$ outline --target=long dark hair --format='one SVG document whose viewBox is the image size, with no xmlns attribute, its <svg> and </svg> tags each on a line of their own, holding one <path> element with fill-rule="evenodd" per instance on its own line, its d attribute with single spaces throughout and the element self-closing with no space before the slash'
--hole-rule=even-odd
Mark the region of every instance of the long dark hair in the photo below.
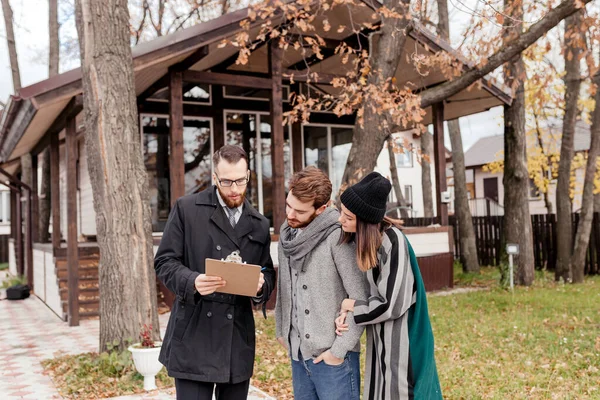
<svg viewBox="0 0 600 400">
<path fill-rule="evenodd" d="M 351 243 L 353 240 L 356 244 L 356 252 L 358 268 L 362 271 L 366 271 L 377 266 L 377 253 L 382 244 L 383 238 L 383 232 L 391 227 L 401 228 L 401 221 L 387 217 L 385 217 L 381 223 L 376 224 L 365 222 L 356 216 L 356 233 L 343 232 L 339 243 Z"/>
</svg>

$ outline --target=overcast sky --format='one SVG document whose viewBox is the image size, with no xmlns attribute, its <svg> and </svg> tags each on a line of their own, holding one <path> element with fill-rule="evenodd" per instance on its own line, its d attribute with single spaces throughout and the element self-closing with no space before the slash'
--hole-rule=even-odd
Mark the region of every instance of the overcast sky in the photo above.
<svg viewBox="0 0 600 400">
<path fill-rule="evenodd" d="M 48 78 L 47 58 L 48 54 L 48 0 L 10 0 L 13 10 L 15 26 L 15 33 L 23 88 L 24 87 Z M 487 112 L 460 119 L 464 148 L 467 149 L 481 137 L 502 134 L 502 107 L 497 107 Z M 4 24 L 3 21 L 0 25 L 0 101 L 5 103 L 13 91 Z M 451 27 L 455 42 L 459 40 L 458 36 L 462 30 L 460 27 L 468 23 L 469 14 L 454 7 L 451 1 L 449 5 L 450 11 Z M 61 73 L 78 65 L 77 60 L 66 61 L 61 59 Z M 70 23 L 61 27 L 61 38 L 66 35 L 74 35 L 74 25 Z M 446 133 L 446 146 L 450 148 L 450 141 Z M 466 1 L 460 4 L 469 3 Z M 64 14 L 61 18 L 65 18 Z"/>
</svg>

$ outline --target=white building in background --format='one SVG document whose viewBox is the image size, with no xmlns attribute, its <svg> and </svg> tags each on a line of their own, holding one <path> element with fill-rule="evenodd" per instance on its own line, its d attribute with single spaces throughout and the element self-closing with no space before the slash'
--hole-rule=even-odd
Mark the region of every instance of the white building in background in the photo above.
<svg viewBox="0 0 600 400">
<path fill-rule="evenodd" d="M 4 186 L 0 186 L 0 236 L 9 235 L 10 233 L 10 220 L 11 216 L 10 209 L 10 190 Z"/>
</svg>

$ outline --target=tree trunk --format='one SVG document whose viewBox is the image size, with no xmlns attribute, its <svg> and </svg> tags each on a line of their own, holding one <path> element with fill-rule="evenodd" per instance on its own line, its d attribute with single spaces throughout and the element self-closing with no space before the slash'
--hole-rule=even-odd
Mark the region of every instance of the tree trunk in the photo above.
<svg viewBox="0 0 600 400">
<path fill-rule="evenodd" d="M 392 135 L 388 136 L 388 143 L 387 143 L 390 166 L 391 175 L 393 188 L 397 198 L 397 205 L 401 207 L 406 207 L 406 202 L 401 189 L 397 168 L 396 161 L 396 155 L 394 149 L 394 145 Z M 409 218 L 408 212 L 406 208 L 400 208 L 400 217 L 405 219 Z"/>
<path fill-rule="evenodd" d="M 581 0 L 577 2 L 570 0 L 565 0 L 522 34 L 505 41 L 505 45 L 490 57 L 485 64 L 471 67 L 459 77 L 421 92 L 421 108 L 427 108 L 463 90 L 497 68 L 518 55 L 565 18 L 577 11 L 592 0 Z M 364 127 L 355 126 L 352 145 L 343 178 L 343 182 L 354 183 L 368 172 L 372 171 L 387 135 L 380 127 L 385 117 L 380 115 L 369 107 L 364 107 Z M 401 50 L 399 46 L 404 44 L 405 38 L 403 31 L 407 24 L 407 20 L 389 19 L 383 18 L 385 22 L 379 32 L 380 40 L 371 50 L 371 62 L 373 71 L 381 70 L 383 79 L 392 77 L 399 64 Z M 382 3 L 389 8 L 393 8 L 398 3 L 387 0 Z M 374 74 L 368 82 L 372 83 L 384 83 Z M 408 4 L 409 0 L 403 0 L 401 4 Z M 392 132 L 397 128 L 392 127 Z"/>
<path fill-rule="evenodd" d="M 455 213 L 458 226 L 461 250 L 460 258 L 462 266 L 464 272 L 479 273 L 480 269 L 476 245 L 476 241 L 472 219 L 468 201 L 468 193 L 466 183 L 466 178 L 463 146 L 459 120 L 455 119 L 448 122 L 449 135 L 451 140 L 453 173 L 454 180 L 455 200 Z M 438 32 L 441 37 L 447 41 L 450 42 L 449 21 L 447 0 L 437 0 L 438 8 Z"/>
<path fill-rule="evenodd" d="M 59 62 L 60 58 L 59 53 L 59 47 L 60 43 L 59 38 L 58 6 L 58 0 L 49 0 L 49 78 L 59 74 Z"/>
<path fill-rule="evenodd" d="M 536 125 L 536 135 L 538 143 L 545 160 L 549 160 L 549 159 L 544 148 L 541 129 L 540 128 L 537 115 L 536 115 L 535 111 L 533 112 L 534 116 Z M 553 214 L 553 205 L 550 198 L 549 190 L 545 190 L 543 194 L 544 200 L 545 205 L 547 209 L 547 214 Z M 547 170 L 542 169 L 542 171 L 545 175 L 547 172 Z"/>
<path fill-rule="evenodd" d="M 367 105 L 364 109 L 364 123 L 355 125 L 353 135 L 352 145 L 348 158 L 342 181 L 352 185 L 365 175 L 373 170 L 384 143 L 389 134 L 383 128 L 386 117 Z M 375 34 L 379 35 L 379 41 L 371 41 L 373 44 L 370 53 L 371 70 L 376 72 L 372 72 L 367 83 L 383 87 L 386 81 L 394 76 L 399 64 L 406 39 L 406 35 L 404 31 L 410 22 L 410 18 L 390 18 L 382 17 L 382 28 Z M 382 5 L 395 10 L 401 14 L 409 13 L 410 0 L 396 1 L 392 0 L 383 0 Z"/>
<path fill-rule="evenodd" d="M 13 84 L 14 93 L 16 96 L 20 92 L 21 86 L 20 72 L 16 47 L 13 24 L 13 15 L 9 0 L 1 0 L 4 18 L 8 50 Z"/>
<path fill-rule="evenodd" d="M 464 272 L 479 273 L 480 271 L 473 223 L 468 201 L 464 156 L 462 141 L 458 120 L 453 120 L 448 122 L 452 149 L 452 156 L 453 172 L 455 192 L 455 213 L 458 226 L 461 250 L 460 258 Z"/>
<path fill-rule="evenodd" d="M 434 216 L 433 209 L 433 191 L 431 177 L 431 160 L 433 160 L 432 135 L 428 132 L 421 133 L 421 150 L 423 155 L 428 155 L 424 157 L 421 163 L 422 174 L 421 179 L 423 198 L 423 203 L 424 217 L 431 218 Z"/>
<path fill-rule="evenodd" d="M 591 136 L 591 142 L 586 167 L 581 211 L 575 241 L 575 248 L 572 261 L 572 281 L 575 283 L 581 283 L 584 279 L 584 275 L 585 261 L 590 238 L 594 212 L 594 197 L 593 192 L 595 184 L 595 177 L 597 169 L 597 162 L 600 155 L 600 73 L 597 73 L 594 78 L 594 82 L 597 88 L 595 96 L 595 106 L 592 117 Z"/>
<path fill-rule="evenodd" d="M 506 243 L 515 243 L 519 245 L 519 254 L 516 260 L 516 284 L 530 286 L 534 279 L 534 266 L 532 229 L 529 208 L 529 177 L 527 169 L 526 147 L 525 111 L 524 80 L 526 76 L 525 66 L 522 57 L 519 53 L 504 66 L 504 80 L 514 90 L 514 99 L 511 106 L 504 106 L 504 122 L 505 126 L 504 143 L 505 162 L 503 183 L 505 188 L 504 201 L 505 212 L 504 219 L 504 236 Z M 505 18 L 506 39 L 507 43 L 511 37 L 520 37 L 522 29 L 522 24 L 515 21 L 523 21 L 523 6 L 521 0 L 505 0 L 504 12 L 512 18 Z"/>
<path fill-rule="evenodd" d="M 600 193 L 594 195 L 594 212 L 596 213 L 600 213 Z"/>
<path fill-rule="evenodd" d="M 582 14 L 581 10 L 565 20 L 565 46 L 564 57 L 566 74 L 564 80 L 566 88 L 565 97 L 565 114 L 563 120 L 562 134 L 556 195 L 557 209 L 557 225 L 561 227 L 557 232 L 557 261 L 555 273 L 555 280 L 571 281 L 572 242 L 573 238 L 572 223 L 572 201 L 570 193 L 571 189 L 571 171 L 574 154 L 574 140 L 576 119 L 579 113 L 578 108 L 578 101 L 581 81 L 579 56 L 581 49 L 578 41 Z"/>
<path fill-rule="evenodd" d="M 49 232 L 51 209 L 50 163 L 50 156 L 49 149 L 45 149 L 42 154 L 42 166 L 41 183 L 39 203 L 39 223 L 38 240 L 43 243 L 49 242 L 50 238 Z M 58 0 L 49 0 L 49 77 L 53 77 L 59 73 L 59 35 L 58 12 Z"/>
<path fill-rule="evenodd" d="M 104 2 L 88 0 L 80 0 L 80 12 L 76 21 L 80 33 L 81 63 L 82 67 L 85 119 L 85 142 L 94 199 L 100 257 L 99 275 L 100 299 L 100 350 L 106 350 L 109 343 L 116 344 L 118 349 L 123 349 L 128 339 L 138 339 L 142 324 L 152 324 L 154 337 L 159 338 L 159 329 L 157 309 L 156 280 L 153 267 L 153 253 L 151 219 L 147 174 L 143 160 L 138 123 L 131 50 L 129 44 L 129 15 L 126 0 L 108 0 Z"/>
</svg>

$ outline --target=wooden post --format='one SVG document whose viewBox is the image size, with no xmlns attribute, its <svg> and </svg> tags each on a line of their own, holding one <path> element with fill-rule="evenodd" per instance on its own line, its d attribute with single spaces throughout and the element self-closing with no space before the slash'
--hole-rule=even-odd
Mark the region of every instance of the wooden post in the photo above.
<svg viewBox="0 0 600 400">
<path fill-rule="evenodd" d="M 27 270 L 26 274 L 29 287 L 33 290 L 33 253 L 32 226 L 33 206 L 32 201 L 33 195 L 32 190 L 26 190 L 23 192 L 26 196 L 26 215 L 25 234 L 24 249 L 26 258 L 26 262 Z"/>
<path fill-rule="evenodd" d="M 448 226 L 448 207 L 447 203 L 442 203 L 441 198 L 441 193 L 447 190 L 446 173 L 446 165 L 444 139 L 444 106 L 442 102 L 432 105 L 433 112 L 434 140 L 435 173 L 436 183 L 436 204 L 438 217 L 442 226 Z"/>
<path fill-rule="evenodd" d="M 17 269 L 18 275 L 23 276 L 25 273 L 24 262 L 23 239 L 22 235 L 23 231 L 23 225 L 22 204 L 21 199 L 22 191 L 20 190 L 16 192 L 15 191 L 16 201 L 16 243 L 15 248 L 17 260 Z"/>
<path fill-rule="evenodd" d="M 77 175 L 76 171 L 77 165 L 77 147 L 78 147 L 75 117 L 67 120 L 66 131 L 67 199 L 67 254 L 68 276 L 68 316 L 69 326 L 79 326 L 79 298 L 78 265 L 79 264 L 77 234 Z"/>
<path fill-rule="evenodd" d="M 283 120 L 282 85 L 282 69 L 283 49 L 279 47 L 278 41 L 271 41 L 269 45 L 269 67 L 272 85 L 271 100 L 270 104 L 272 123 L 272 166 L 273 186 L 272 191 L 273 213 L 273 223 L 275 235 L 279 233 L 279 229 L 285 218 L 285 200 L 284 169 L 285 168 L 283 147 L 284 143 Z"/>
<path fill-rule="evenodd" d="M 50 139 L 50 160 L 51 178 L 50 182 L 51 188 L 51 203 L 52 225 L 52 242 L 53 248 L 60 248 L 61 242 L 60 210 L 60 182 L 59 167 L 60 159 L 58 134 L 53 134 Z"/>
<path fill-rule="evenodd" d="M 38 158 L 37 154 L 31 154 L 32 160 L 32 180 L 31 184 L 32 194 L 32 242 L 38 242 L 39 240 L 38 236 L 39 230 L 39 205 L 38 182 Z"/>
<path fill-rule="evenodd" d="M 183 140 L 183 105 L 182 82 L 182 72 L 170 71 L 170 77 L 169 81 L 170 93 L 169 105 L 170 115 L 170 203 L 172 207 L 178 198 L 185 194 L 185 189 L 184 178 L 185 174 Z"/>
<path fill-rule="evenodd" d="M 291 139 L 292 143 L 293 163 L 293 169 L 294 173 L 299 171 L 303 169 L 303 154 L 304 150 L 302 144 L 302 125 L 299 121 L 292 124 L 292 135 Z"/>
<path fill-rule="evenodd" d="M 213 120 L 213 145 L 215 151 L 221 148 L 225 143 L 226 122 L 224 119 L 224 115 L 223 86 L 213 85 L 212 88 L 212 98 Z"/>
</svg>

